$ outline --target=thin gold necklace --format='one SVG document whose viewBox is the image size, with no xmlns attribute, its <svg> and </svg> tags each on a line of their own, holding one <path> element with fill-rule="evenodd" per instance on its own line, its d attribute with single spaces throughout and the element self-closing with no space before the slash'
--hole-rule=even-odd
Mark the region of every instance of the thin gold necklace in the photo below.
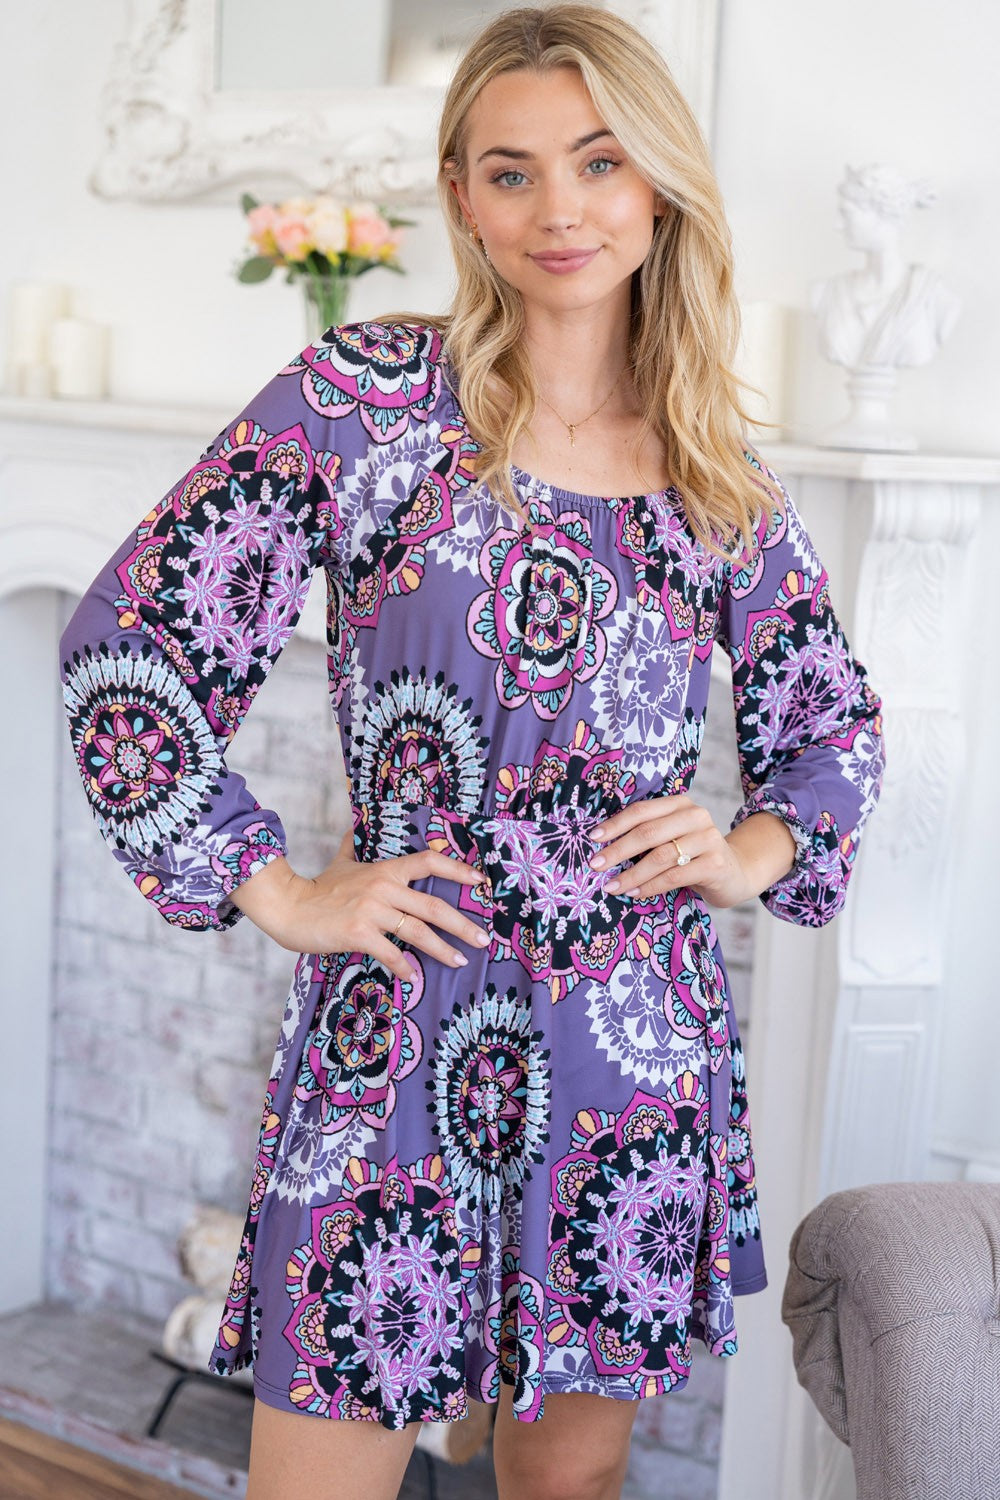
<svg viewBox="0 0 1000 1500">
<path fill-rule="evenodd" d="M 575 446 L 575 433 L 577 429 L 588 421 L 604 407 L 617 389 L 628 366 L 628 362 L 623 366 L 616 381 L 600 405 L 584 418 L 574 423 L 567 422 L 540 391 L 538 394 L 540 398 L 566 427 L 569 431 L 571 446 Z"/>
</svg>

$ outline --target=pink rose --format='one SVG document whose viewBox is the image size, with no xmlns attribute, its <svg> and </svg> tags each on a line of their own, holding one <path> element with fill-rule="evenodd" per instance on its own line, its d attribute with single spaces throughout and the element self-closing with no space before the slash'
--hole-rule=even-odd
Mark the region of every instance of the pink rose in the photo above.
<svg viewBox="0 0 1000 1500">
<path fill-rule="evenodd" d="M 355 255 L 377 259 L 383 247 L 392 242 L 393 232 L 386 220 L 381 216 L 372 204 L 357 204 L 348 209 L 348 250 Z"/>
<path fill-rule="evenodd" d="M 274 234 L 274 227 L 276 212 L 273 205 L 263 204 L 252 209 L 247 215 L 250 241 L 262 256 L 273 256 L 276 252 L 276 244 Z"/>
<path fill-rule="evenodd" d="M 302 261 L 313 247 L 311 233 L 305 218 L 298 208 L 283 204 L 275 219 L 273 231 L 278 250 L 287 261 Z"/>
<path fill-rule="evenodd" d="M 400 228 L 390 230 L 383 245 L 378 249 L 377 258 L 384 263 L 395 258 L 401 246 L 404 231 Z"/>
</svg>

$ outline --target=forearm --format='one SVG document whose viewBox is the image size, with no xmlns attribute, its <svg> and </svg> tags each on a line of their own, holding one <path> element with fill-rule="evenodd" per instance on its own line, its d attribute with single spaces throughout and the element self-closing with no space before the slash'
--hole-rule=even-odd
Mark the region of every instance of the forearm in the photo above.
<svg viewBox="0 0 1000 1500">
<path fill-rule="evenodd" d="M 747 888 L 743 900 L 758 896 L 788 874 L 793 865 L 796 853 L 796 842 L 786 823 L 774 813 L 759 812 L 751 815 L 726 835 L 726 841 L 735 855 L 746 878 Z"/>
<path fill-rule="evenodd" d="M 289 911 L 297 886 L 301 884 L 301 878 L 295 872 L 286 857 L 282 856 L 273 859 L 231 891 L 230 899 L 251 921 L 268 935 L 287 947 L 279 934 L 284 925 L 285 914 Z"/>
</svg>

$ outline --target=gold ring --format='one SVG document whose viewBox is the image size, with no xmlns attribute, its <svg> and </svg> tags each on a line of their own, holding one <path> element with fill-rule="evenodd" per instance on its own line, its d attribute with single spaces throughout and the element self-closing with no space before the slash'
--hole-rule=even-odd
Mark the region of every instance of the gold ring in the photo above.
<svg viewBox="0 0 1000 1500">
<path fill-rule="evenodd" d="M 393 938 L 397 936 L 405 918 L 406 914 L 404 912 L 401 916 L 392 934 Z"/>
<path fill-rule="evenodd" d="M 677 853 L 676 865 L 681 868 L 691 862 L 692 856 L 684 853 L 681 847 L 676 839 L 671 839 Z"/>
</svg>

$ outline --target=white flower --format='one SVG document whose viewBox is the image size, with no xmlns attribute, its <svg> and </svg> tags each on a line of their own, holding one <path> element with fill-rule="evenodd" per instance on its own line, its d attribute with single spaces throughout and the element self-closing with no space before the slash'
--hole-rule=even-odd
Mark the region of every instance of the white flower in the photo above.
<svg viewBox="0 0 1000 1500">
<path fill-rule="evenodd" d="M 342 205 L 330 198 L 318 198 L 310 206 L 306 216 L 306 220 L 317 250 L 328 256 L 338 255 L 347 248 L 348 236 L 347 216 Z"/>
</svg>

